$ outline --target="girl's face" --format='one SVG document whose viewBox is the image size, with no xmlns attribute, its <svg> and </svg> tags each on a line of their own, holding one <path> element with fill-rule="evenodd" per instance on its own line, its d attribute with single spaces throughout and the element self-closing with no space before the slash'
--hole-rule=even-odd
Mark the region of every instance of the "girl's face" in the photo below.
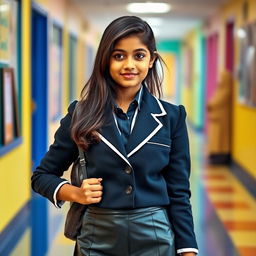
<svg viewBox="0 0 256 256">
<path fill-rule="evenodd" d="M 119 40 L 116 44 L 114 50 L 110 58 L 110 62 L 109 71 L 112 78 L 117 84 L 119 87 L 126 88 L 133 88 L 138 91 L 142 82 L 146 77 L 148 73 L 149 68 L 151 68 L 154 62 L 154 58 L 152 58 L 147 46 L 142 43 L 140 39 L 135 35 L 130 36 Z"/>
</svg>

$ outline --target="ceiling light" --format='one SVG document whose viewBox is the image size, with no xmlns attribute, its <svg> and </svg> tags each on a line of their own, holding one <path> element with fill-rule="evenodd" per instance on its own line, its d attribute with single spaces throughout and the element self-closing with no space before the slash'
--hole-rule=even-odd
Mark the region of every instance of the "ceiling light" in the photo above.
<svg viewBox="0 0 256 256">
<path fill-rule="evenodd" d="M 245 38 L 246 37 L 246 33 L 245 29 L 241 28 L 240 27 L 237 31 L 237 36 L 240 38 Z"/>
<path fill-rule="evenodd" d="M 236 35 L 240 38 L 245 38 L 246 37 L 246 33 L 245 29 L 241 28 L 239 28 L 236 33 L 238 34 Z"/>
<path fill-rule="evenodd" d="M 9 10 L 9 5 L 7 4 L 0 4 L 0 12 L 5 12 Z"/>
<path fill-rule="evenodd" d="M 145 3 L 131 3 L 127 5 L 127 9 L 129 12 L 136 13 L 165 13 L 171 10 L 171 5 L 166 3 L 161 3 L 147 2 Z"/>
</svg>

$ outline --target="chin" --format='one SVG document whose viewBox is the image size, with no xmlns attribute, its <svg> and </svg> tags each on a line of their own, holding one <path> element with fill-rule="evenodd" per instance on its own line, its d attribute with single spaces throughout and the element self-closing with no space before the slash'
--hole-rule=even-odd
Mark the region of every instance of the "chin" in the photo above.
<svg viewBox="0 0 256 256">
<path fill-rule="evenodd" d="M 118 84 L 124 87 L 136 87 L 140 85 L 141 83 L 140 82 L 128 81 L 123 81 L 119 83 Z"/>
<path fill-rule="evenodd" d="M 124 88 L 135 88 L 140 86 L 137 84 L 121 84 L 120 86 Z"/>
</svg>

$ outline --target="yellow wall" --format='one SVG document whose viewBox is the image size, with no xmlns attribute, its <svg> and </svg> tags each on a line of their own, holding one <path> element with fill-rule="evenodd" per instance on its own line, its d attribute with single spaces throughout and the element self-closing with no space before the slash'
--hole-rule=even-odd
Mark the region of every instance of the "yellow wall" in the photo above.
<svg viewBox="0 0 256 256">
<path fill-rule="evenodd" d="M 234 90 L 233 115 L 233 120 L 232 151 L 232 155 L 235 161 L 248 171 L 250 174 L 256 178 L 256 113 L 256 109 L 251 107 L 245 106 L 238 102 L 238 94 L 239 82 L 236 80 L 234 84 L 235 89 Z M 225 51 L 224 43 L 225 37 L 224 33 L 226 20 L 229 18 L 235 17 L 235 27 L 236 29 L 243 25 L 242 14 L 242 6 L 244 1 L 240 0 L 235 0 L 237 1 L 232 1 L 228 4 L 227 4 L 222 13 L 222 31 L 220 41 L 221 51 L 219 55 L 221 60 L 220 59 L 221 69 L 224 69 L 225 57 L 224 51 Z M 256 20 L 256 0 L 248 0 L 249 8 L 249 22 Z M 237 38 L 235 44 L 235 67 L 238 67 L 239 53 L 239 47 Z"/>
<path fill-rule="evenodd" d="M 0 203 L 1 207 L 0 228 L 0 232 L 6 226 L 30 198 L 30 187 L 31 165 L 30 139 L 31 115 L 30 86 L 30 13 L 30 0 L 23 0 L 22 3 L 22 58 L 22 111 L 22 133 L 23 143 L 13 150 L 0 158 Z"/>
<path fill-rule="evenodd" d="M 181 94 L 182 104 L 185 105 L 189 120 L 194 127 L 199 129 L 203 128 L 204 120 L 203 121 L 204 105 L 204 88 L 205 84 L 203 71 L 204 73 L 205 71 L 204 67 L 205 63 L 205 58 L 203 50 L 204 43 L 203 42 L 204 35 L 201 26 L 197 26 L 188 33 L 185 38 L 183 42 L 182 51 L 182 56 L 183 62 L 182 69 L 184 73 L 182 77 L 183 81 L 181 82 L 182 86 Z"/>
<path fill-rule="evenodd" d="M 161 52 L 161 56 L 163 59 L 166 65 L 166 67 L 164 64 L 164 74 L 163 89 L 163 93 L 165 97 L 174 97 L 175 95 L 176 77 L 176 66 L 177 66 L 175 58 L 176 58 L 174 54 Z"/>
<path fill-rule="evenodd" d="M 194 61 L 192 67 L 190 68 L 194 69 L 192 71 L 193 76 L 192 80 L 192 84 L 190 85 L 185 84 L 185 81 L 182 81 L 181 98 L 181 102 L 186 108 L 187 115 L 189 120 L 193 123 L 194 107 L 193 100 L 195 92 L 194 91 L 194 85 L 193 81 L 194 77 L 195 61 L 195 57 L 194 56 L 193 61 Z M 188 47 L 192 49 L 193 51 L 193 55 L 195 56 L 196 35 L 196 30 L 194 29 L 187 34 L 184 40 L 184 45 L 182 49 L 182 57 L 183 61 L 185 59 L 184 54 L 184 47 Z"/>
<path fill-rule="evenodd" d="M 78 42 L 78 47 L 77 51 L 78 51 L 77 59 L 78 63 L 77 74 L 76 73 L 77 79 L 77 84 L 76 88 L 78 89 L 77 92 L 77 96 L 78 100 L 80 97 L 80 93 L 85 84 L 85 67 L 86 65 L 85 60 L 86 56 L 85 54 L 86 52 L 85 43 L 83 40 L 79 39 Z"/>
</svg>

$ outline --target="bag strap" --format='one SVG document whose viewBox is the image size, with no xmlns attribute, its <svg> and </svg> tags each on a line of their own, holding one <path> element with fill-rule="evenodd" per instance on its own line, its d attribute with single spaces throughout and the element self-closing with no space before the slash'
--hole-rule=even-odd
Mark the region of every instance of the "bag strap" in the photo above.
<svg viewBox="0 0 256 256">
<path fill-rule="evenodd" d="M 78 147 L 79 153 L 79 161 L 81 166 L 83 177 L 83 179 L 87 179 L 88 175 L 87 176 L 86 162 L 84 152 L 80 147 Z"/>
<path fill-rule="evenodd" d="M 81 178 L 86 179 L 88 178 L 86 166 L 86 162 L 84 152 L 78 145 L 79 155 L 79 161 L 81 166 L 82 172 L 83 177 Z M 79 100 L 76 104 L 74 112 L 75 112 L 78 106 L 80 101 Z"/>
</svg>

